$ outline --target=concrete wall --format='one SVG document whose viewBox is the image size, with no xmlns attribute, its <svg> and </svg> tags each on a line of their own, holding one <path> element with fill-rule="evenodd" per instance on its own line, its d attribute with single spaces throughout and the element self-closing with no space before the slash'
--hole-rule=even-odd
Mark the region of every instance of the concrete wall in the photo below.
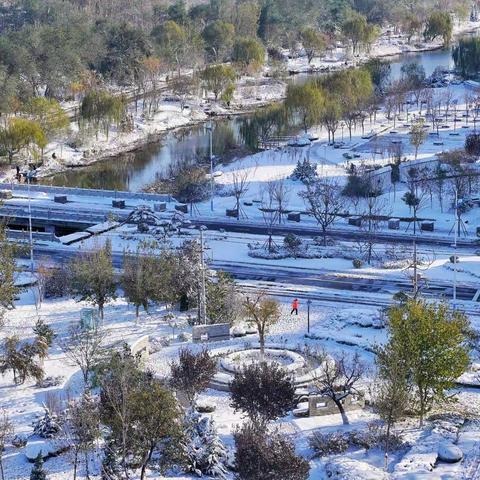
<svg viewBox="0 0 480 480">
<path fill-rule="evenodd" d="M 329 415 L 339 413 L 338 408 L 332 399 L 328 397 L 320 395 L 311 395 L 308 400 L 308 412 L 309 416 L 318 416 Z M 348 411 L 365 407 L 365 401 L 363 395 L 355 394 L 351 394 L 342 399 L 341 402 L 347 412 Z"/>
<path fill-rule="evenodd" d="M 230 324 L 214 324 L 212 325 L 197 325 L 193 327 L 192 332 L 192 338 L 194 342 L 208 341 L 223 340 L 230 338 Z"/>
</svg>

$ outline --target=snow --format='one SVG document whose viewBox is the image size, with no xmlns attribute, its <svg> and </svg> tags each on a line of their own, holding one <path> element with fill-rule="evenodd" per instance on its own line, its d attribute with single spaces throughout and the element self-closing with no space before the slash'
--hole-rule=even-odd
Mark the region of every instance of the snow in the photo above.
<svg viewBox="0 0 480 480">
<path fill-rule="evenodd" d="M 234 265 L 238 272 L 261 272 L 274 280 L 239 280 L 239 289 L 262 287 L 281 301 L 282 319 L 269 331 L 267 346 L 299 352 L 305 347 L 326 349 L 329 354 L 356 352 L 369 368 L 365 384 L 367 390 L 374 377 L 373 347 L 386 341 L 383 307 L 391 303 L 393 292 L 383 286 L 382 281 L 402 284 L 409 279 L 404 266 L 386 267 L 388 244 L 378 245 L 378 253 L 382 260 L 355 270 L 350 259 L 359 252 L 355 240 L 342 240 L 326 250 L 323 258 L 300 258 L 262 259 L 249 257 L 249 244 L 263 244 L 266 235 L 221 232 L 206 230 L 204 234 L 208 257 L 215 269 Z M 379 449 L 351 449 L 339 456 L 313 460 L 308 440 L 313 431 L 326 432 L 366 429 L 378 417 L 368 408 L 348 413 L 351 424 L 344 427 L 339 414 L 308 418 L 284 417 L 272 426 L 292 437 L 299 453 L 310 459 L 310 480 L 343 479 L 377 479 L 472 478 L 480 457 L 480 424 L 469 420 L 460 425 L 446 421 L 441 425 L 428 421 L 422 429 L 408 420 L 397 426 L 397 431 L 410 448 L 389 455 L 385 472 L 383 452 Z M 372 154 L 373 138 L 365 138 L 360 128 L 353 132 L 352 140 L 345 140 L 345 148 L 336 149 L 326 143 L 326 132 L 313 128 L 309 135 L 319 138 L 303 148 L 286 147 L 259 153 L 219 167 L 214 178 L 226 196 L 215 197 L 213 215 L 208 201 L 199 205 L 197 220 L 224 218 L 225 209 L 233 206 L 233 198 L 227 194 L 237 173 L 245 173 L 251 182 L 244 200 L 254 204 L 243 207 L 248 217 L 244 222 L 258 225 L 263 222 L 258 203 L 265 199 L 265 186 L 268 181 L 284 179 L 289 190 L 288 209 L 304 212 L 305 206 L 298 193 L 305 187 L 289 178 L 298 161 L 307 157 L 317 165 L 317 173 L 345 182 L 348 163 L 384 166 L 389 162 L 388 154 Z M 200 349 L 206 347 L 216 356 L 256 346 L 258 336 L 241 325 L 232 327 L 232 333 L 251 333 L 249 337 L 199 345 L 191 344 L 187 315 L 158 304 L 135 321 L 135 311 L 121 296 L 105 308 L 105 324 L 109 346 L 124 342 L 132 345 L 148 336 L 153 347 L 147 366 L 162 378 L 168 374 L 170 362 L 176 358 L 180 348 Z M 39 389 L 31 381 L 16 387 L 9 372 L 0 378 L 0 404 L 15 422 L 17 434 L 32 435 L 32 426 L 42 415 L 48 395 L 78 396 L 83 387 L 81 372 L 66 359 L 56 340 L 45 363 L 46 376 L 65 376 L 65 382 L 61 386 Z M 91 161 L 144 140 L 145 136 L 159 134 L 166 129 L 206 119 L 203 110 L 194 106 L 183 113 L 173 102 L 164 102 L 161 113 L 151 120 L 136 118 L 135 132 L 120 139 L 114 132 L 108 146 L 104 139 L 89 147 L 98 151 L 86 160 L 81 151 L 65 151 L 64 163 L 49 161 L 45 173 Z M 32 339 L 32 328 L 39 315 L 62 339 L 71 323 L 80 320 L 80 310 L 88 305 L 67 298 L 44 301 L 37 313 L 33 289 L 26 289 L 20 296 L 15 309 L 7 312 L 5 328 L 0 331 L 0 339 L 15 333 L 25 340 Z M 480 260 L 473 244 L 458 250 L 459 264 L 451 264 L 452 247 L 440 245 L 433 250 L 419 245 L 419 255 L 433 258 L 421 269 L 426 281 L 450 288 L 454 277 L 459 284 L 477 289 L 480 276 Z M 458 128 L 450 121 L 448 129 L 441 130 L 441 143 L 431 136 L 420 149 L 417 162 L 408 143 L 408 127 L 394 126 L 380 113 L 376 124 L 366 127 L 377 132 L 377 143 L 402 140 L 409 165 L 421 162 L 425 165 L 435 163 L 438 151 L 460 147 L 471 128 Z M 91 227 L 90 233 L 81 232 L 61 238 L 67 245 L 41 244 L 48 250 L 72 253 L 111 241 L 114 254 L 120 255 L 126 248 L 134 251 L 139 242 L 152 237 L 136 233 L 136 226 L 107 222 Z M 199 403 L 215 406 L 209 417 L 215 422 L 220 439 L 227 449 L 233 446 L 232 430 L 246 418 L 232 410 L 227 392 L 209 389 L 200 395 Z M 32 436 L 26 449 L 8 447 L 4 455 L 6 477 L 27 480 L 31 467 L 26 457 L 53 446 Z M 453 239 L 452 229 L 454 213 L 446 200 L 442 210 L 434 197 L 420 211 L 422 217 L 436 219 L 434 232 L 427 235 L 433 239 Z M 111 198 L 91 198 L 76 194 L 69 196 L 69 208 L 89 211 L 104 215 L 111 209 Z M 395 192 L 388 183 L 383 198 L 388 203 L 390 216 L 401 218 L 409 215 L 408 208 L 400 199 L 406 188 L 402 183 Z M 45 465 L 51 480 L 63 480 L 71 474 L 71 463 L 67 453 L 47 460 Z M 480 409 L 480 389 L 458 387 L 458 411 L 467 413 Z M 354 278 L 365 284 L 380 286 L 377 291 L 351 291 L 315 285 L 315 278 L 328 279 L 332 285 Z M 400 38 L 384 36 L 371 52 L 376 55 L 396 54 L 409 48 Z M 240 87 L 261 98 L 281 96 L 282 84 L 253 86 L 246 82 Z M 439 449 L 446 443 L 463 451 L 464 460 L 455 464 L 437 462 Z M 468 240 L 476 239 L 476 226 L 480 224 L 480 207 L 474 207 L 464 215 Z M 458 300 L 457 306 L 467 311 L 474 329 L 479 331 L 478 303 Z M 471 368 L 459 380 L 462 384 L 478 387 L 478 363 L 473 362 Z M 49 208 L 54 204 L 45 192 L 32 192 L 32 206 Z M 168 239 L 173 246 L 198 235 L 197 231 L 185 228 Z M 465 93 L 472 85 L 464 84 L 449 87 L 458 100 L 458 110 L 463 108 Z M 301 294 L 299 316 L 289 315 L 292 296 Z M 302 215 L 301 227 L 310 227 L 313 235 L 319 233 L 313 218 Z M 345 233 L 357 231 L 340 218 L 334 227 Z M 6 205 L 21 206 L 26 196 L 16 193 Z M 310 313 L 310 333 L 306 335 L 307 323 L 306 300 L 313 297 Z M 300 58 L 289 61 L 289 68 L 305 68 L 305 59 Z M 153 203 L 139 199 L 130 201 L 126 213 L 135 207 Z M 331 67 L 343 61 L 339 50 L 326 64 Z M 221 383 L 229 383 L 230 375 L 219 371 L 215 379 Z M 411 256 L 411 246 L 397 248 L 407 261 Z M 26 285 L 33 279 L 23 272 L 17 281 Z M 173 216 L 170 208 L 158 217 L 166 221 Z M 177 325 L 174 333 L 168 319 L 171 312 Z M 348 161 L 342 154 L 347 152 L 361 155 Z M 273 236 L 276 244 L 283 244 L 282 236 Z M 98 449 L 91 463 L 98 466 Z M 315 58 L 313 65 L 322 69 L 320 61 Z M 190 475 L 164 477 L 190 479 Z M 388 178 L 389 172 L 386 166 L 381 172 Z M 405 235 L 404 226 L 395 235 Z M 420 113 L 412 108 L 410 115 Z"/>
</svg>

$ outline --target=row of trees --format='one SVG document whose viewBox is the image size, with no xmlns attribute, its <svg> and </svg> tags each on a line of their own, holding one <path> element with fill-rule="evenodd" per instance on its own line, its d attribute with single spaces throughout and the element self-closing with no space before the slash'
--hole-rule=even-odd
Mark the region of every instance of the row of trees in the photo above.
<svg viewBox="0 0 480 480">
<path fill-rule="evenodd" d="M 353 126 L 360 121 L 363 126 L 368 103 L 373 93 L 373 86 L 369 72 L 363 69 L 353 69 L 339 72 L 320 79 L 308 82 L 304 85 L 289 85 L 285 104 L 287 109 L 294 115 L 298 116 L 305 133 L 314 125 L 321 123 L 327 129 L 329 141 L 334 142 L 336 133 L 342 120 L 347 124 L 351 138 Z"/>
<path fill-rule="evenodd" d="M 231 0 L 215 0 L 188 8 L 183 0 L 164 6 L 152 1 L 129 4 L 125 2 L 114 8 L 88 2 L 50 0 L 33 3 L 21 0 L 14 5 L 5 6 L 0 13 L 2 32 L 0 47 L 0 112 L 11 111 L 11 102 L 16 98 L 24 102 L 32 96 L 44 95 L 61 99 L 76 95 L 84 89 L 89 72 L 98 72 L 103 78 L 117 83 L 143 85 L 159 74 L 158 69 L 177 71 L 187 68 L 199 69 L 205 63 L 216 63 L 231 60 L 244 68 L 263 64 L 266 50 L 286 47 L 296 50 L 302 45 L 309 61 L 321 53 L 340 36 L 349 42 L 355 52 L 362 46 L 369 46 L 378 35 L 380 25 L 390 22 L 408 33 L 410 37 L 424 30 L 425 36 L 431 39 L 441 36 L 447 43 L 451 35 L 451 13 L 460 14 L 459 2 L 443 5 L 441 9 L 428 16 L 425 5 L 432 2 L 421 2 L 409 8 L 395 4 L 388 8 L 378 0 L 349 4 L 345 1 L 339 5 L 326 1 L 316 4 L 301 2 L 293 11 L 286 0 L 268 1 L 251 0 L 239 4 Z"/>
<path fill-rule="evenodd" d="M 179 303 L 182 310 L 199 306 L 202 289 L 201 282 L 201 251 L 198 241 L 186 241 L 179 249 L 160 248 L 156 241 L 141 243 L 135 251 L 125 251 L 123 257 L 123 268 L 119 278 L 115 272 L 110 242 L 81 255 L 70 264 L 58 269 L 41 268 L 39 282 L 42 295 L 64 295 L 70 292 L 80 300 L 89 302 L 97 307 L 102 318 L 105 306 L 117 297 L 117 288 L 121 287 L 126 298 L 135 308 L 137 318 L 142 307 L 146 312 L 152 303 L 166 303 L 172 305 Z M 234 323 L 241 311 L 239 299 L 232 276 L 220 271 L 214 278 L 207 270 L 206 277 L 207 317 L 211 323 Z"/>
</svg>

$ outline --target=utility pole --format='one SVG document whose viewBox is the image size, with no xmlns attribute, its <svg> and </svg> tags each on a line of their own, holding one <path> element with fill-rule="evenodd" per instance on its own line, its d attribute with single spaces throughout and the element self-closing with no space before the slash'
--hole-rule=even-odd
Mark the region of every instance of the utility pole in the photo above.
<svg viewBox="0 0 480 480">
<path fill-rule="evenodd" d="M 418 285 L 417 266 L 417 252 L 416 239 L 414 235 L 413 246 L 413 298 L 416 300 L 418 293 Z"/>
<path fill-rule="evenodd" d="M 309 335 L 310 331 L 310 307 L 312 302 L 309 298 L 307 301 L 307 332 Z"/>
<path fill-rule="evenodd" d="M 201 324 L 207 324 L 206 311 L 206 294 L 205 273 L 204 252 L 203 225 L 200 225 L 200 239 L 201 261 L 201 290 L 199 310 L 199 319 Z"/>
<path fill-rule="evenodd" d="M 458 192 L 455 187 L 455 206 L 454 213 L 455 217 L 454 232 L 454 253 L 453 258 L 454 262 L 453 277 L 453 308 L 455 309 L 456 304 L 457 288 L 457 233 L 458 235 L 457 226 L 457 221 L 460 226 L 458 215 Z"/>
<path fill-rule="evenodd" d="M 30 264 L 31 274 L 34 275 L 34 267 L 33 244 L 32 221 L 31 203 L 30 182 L 30 172 L 27 172 L 26 178 L 27 180 L 28 202 L 29 224 L 29 236 L 30 258 Z"/>
<path fill-rule="evenodd" d="M 207 128 L 209 131 L 209 147 L 210 169 L 210 202 L 211 212 L 213 212 L 214 208 L 213 198 L 214 196 L 214 188 L 213 165 L 213 125 L 211 119 Z"/>
</svg>

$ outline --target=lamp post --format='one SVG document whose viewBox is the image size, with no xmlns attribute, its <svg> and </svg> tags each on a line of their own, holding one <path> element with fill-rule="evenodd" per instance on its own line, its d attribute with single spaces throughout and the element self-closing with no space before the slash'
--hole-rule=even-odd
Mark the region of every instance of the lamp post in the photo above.
<svg viewBox="0 0 480 480">
<path fill-rule="evenodd" d="M 214 188 L 213 165 L 213 127 L 212 122 L 210 119 L 207 129 L 209 132 L 209 148 L 210 170 L 210 202 L 211 212 L 213 212 L 214 208 L 213 200 L 214 192 Z"/>
<path fill-rule="evenodd" d="M 205 273 L 204 250 L 204 245 L 203 230 L 207 228 L 203 225 L 199 225 L 200 235 L 201 271 L 201 290 L 200 295 L 199 316 L 199 320 L 201 324 L 207 324 L 206 307 L 206 294 Z"/>
<path fill-rule="evenodd" d="M 309 335 L 310 331 L 310 307 L 312 302 L 309 298 L 307 301 L 307 332 Z"/>
<path fill-rule="evenodd" d="M 457 230 L 457 226 L 458 228 L 457 222 L 459 222 L 458 213 L 458 192 L 455 187 L 455 206 L 454 213 L 455 217 L 454 230 L 454 245 L 453 243 L 454 250 L 453 261 L 454 259 L 453 280 L 453 308 L 455 309 L 456 304 L 457 290 Z"/>
</svg>

